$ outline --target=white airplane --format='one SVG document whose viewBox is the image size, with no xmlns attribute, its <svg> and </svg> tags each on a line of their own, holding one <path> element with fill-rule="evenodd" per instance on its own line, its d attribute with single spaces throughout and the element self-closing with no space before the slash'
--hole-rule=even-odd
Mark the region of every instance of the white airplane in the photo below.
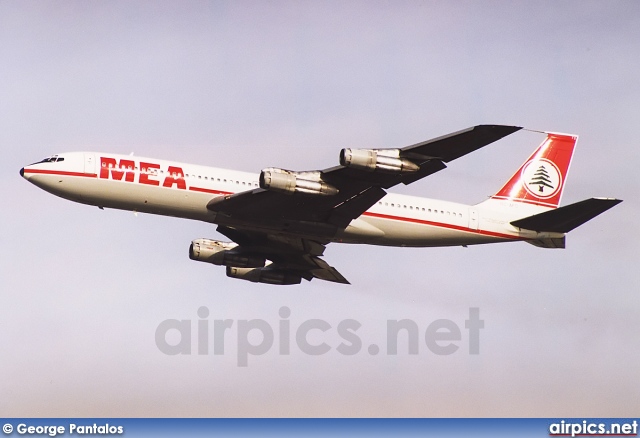
<svg viewBox="0 0 640 438">
<path fill-rule="evenodd" d="M 522 129 L 514 126 L 481 125 L 400 149 L 342 149 L 339 166 L 319 171 L 297 172 L 269 167 L 256 174 L 147 158 L 96 152 L 74 152 L 55 155 L 20 169 L 20 174 L 31 183 L 57 196 L 89 205 L 185 218 L 218 224 L 217 230 L 234 242 L 198 238 L 190 244 L 190 259 L 225 266 L 229 277 L 270 284 L 296 284 L 313 278 L 349 284 L 340 273 L 321 258 L 327 243 L 334 242 L 416 247 L 458 246 L 515 241 L 524 241 L 545 248 L 564 248 L 567 233 L 622 201 L 610 198 L 593 198 L 559 208 L 577 136 L 547 132 L 544 141 L 498 192 L 489 199 L 472 206 L 443 201 L 390 193 L 384 190 L 400 183 L 409 184 L 445 168 L 445 164 Z"/>
</svg>

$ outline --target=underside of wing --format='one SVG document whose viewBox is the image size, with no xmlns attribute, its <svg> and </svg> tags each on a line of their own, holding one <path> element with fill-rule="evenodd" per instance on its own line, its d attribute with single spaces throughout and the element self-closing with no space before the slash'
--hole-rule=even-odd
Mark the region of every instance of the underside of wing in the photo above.
<svg viewBox="0 0 640 438">
<path fill-rule="evenodd" d="M 260 177 L 260 189 L 215 198 L 207 205 L 208 209 L 217 213 L 216 222 L 223 225 L 252 229 L 257 226 L 267 230 L 324 238 L 330 238 L 386 195 L 385 190 L 400 183 L 408 184 L 446 168 L 446 163 L 498 140 L 522 128 L 519 127 L 494 125 L 480 125 L 400 149 L 383 149 L 361 150 L 343 149 L 340 154 L 341 165 L 321 171 L 297 172 L 271 168 L 263 170 Z"/>
<path fill-rule="evenodd" d="M 193 242 L 190 251 L 190 257 L 195 260 L 206 262 L 227 267 L 227 276 L 254 282 L 283 285 L 298 284 L 304 279 L 309 281 L 314 278 L 345 284 L 350 284 L 338 271 L 321 258 L 324 251 L 326 242 L 306 239 L 289 235 L 240 230 L 219 225 L 218 230 L 236 243 L 215 241 L 207 239 L 198 239 Z"/>
<path fill-rule="evenodd" d="M 382 188 L 374 186 L 365 186 L 361 184 L 353 184 L 344 188 L 339 194 L 328 197 L 315 196 L 295 193 L 290 195 L 263 189 L 257 189 L 223 197 L 214 198 L 206 207 L 217 214 L 216 222 L 225 225 L 252 228 L 257 225 L 262 228 L 277 231 L 328 238 L 333 237 L 339 228 L 343 228 L 387 194 Z"/>
<path fill-rule="evenodd" d="M 350 284 L 334 267 L 330 266 L 323 260 L 317 257 L 310 257 L 297 260 L 291 260 L 287 262 L 278 262 L 269 264 L 261 268 L 247 268 L 227 267 L 227 276 L 234 278 L 242 279 L 254 282 L 282 285 L 298 284 L 304 279 L 309 281 L 314 278 L 337 283 L 346 284 Z"/>
</svg>

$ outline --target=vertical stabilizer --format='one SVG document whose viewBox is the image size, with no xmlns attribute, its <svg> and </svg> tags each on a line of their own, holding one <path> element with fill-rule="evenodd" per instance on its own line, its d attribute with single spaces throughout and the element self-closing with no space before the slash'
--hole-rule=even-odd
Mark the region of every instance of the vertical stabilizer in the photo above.
<svg viewBox="0 0 640 438">
<path fill-rule="evenodd" d="M 570 165 L 573 153 L 578 137 L 573 135 L 549 133 L 543 142 L 512 177 L 508 181 L 491 199 L 525 203 L 548 208 L 557 208 L 560 202 Z"/>
</svg>

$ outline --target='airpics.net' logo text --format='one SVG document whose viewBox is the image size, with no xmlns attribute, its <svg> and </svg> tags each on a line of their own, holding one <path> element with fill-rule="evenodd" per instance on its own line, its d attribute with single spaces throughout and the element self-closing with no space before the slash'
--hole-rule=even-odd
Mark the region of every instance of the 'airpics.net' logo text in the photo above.
<svg viewBox="0 0 640 438">
<path fill-rule="evenodd" d="M 197 344 L 197 355 L 209 355 L 211 343 L 214 355 L 225 355 L 226 342 L 232 341 L 237 355 L 237 365 L 241 367 L 248 366 L 250 356 L 264 355 L 276 347 L 279 355 L 290 355 L 293 348 L 307 355 L 315 356 L 327 354 L 334 350 L 339 354 L 349 356 L 359 354 L 365 346 L 359 332 L 363 324 L 354 319 L 345 319 L 333 324 L 321 319 L 309 319 L 294 325 L 290 319 L 292 310 L 285 306 L 280 308 L 278 314 L 280 318 L 276 325 L 262 319 L 219 319 L 209 320 L 210 310 L 203 305 L 197 311 L 198 320 L 184 319 L 166 319 L 159 324 L 155 332 L 155 342 L 158 349 L 166 355 L 192 355 L 192 344 Z M 461 324 L 449 319 L 436 319 L 421 329 L 418 323 L 412 319 L 387 320 L 384 352 L 388 355 L 397 355 L 399 350 L 413 356 L 426 349 L 436 355 L 450 355 L 462 350 L 476 356 L 480 351 L 480 330 L 484 328 L 484 320 L 480 319 L 480 308 L 469 308 L 468 318 Z M 376 342 L 366 345 L 366 352 L 372 356 L 380 354 L 382 349 Z M 330 338 L 336 339 L 336 333 L 339 341 L 333 343 Z"/>
</svg>

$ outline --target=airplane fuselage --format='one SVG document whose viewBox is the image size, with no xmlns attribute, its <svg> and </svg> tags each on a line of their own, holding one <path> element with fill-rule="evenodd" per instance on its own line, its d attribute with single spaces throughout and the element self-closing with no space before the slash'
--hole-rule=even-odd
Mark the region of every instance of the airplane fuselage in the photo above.
<svg viewBox="0 0 640 438">
<path fill-rule="evenodd" d="M 110 208 L 177 217 L 235 226 L 232 219 L 220 217 L 206 206 L 213 198 L 259 188 L 257 174 L 149 158 L 94 152 L 72 152 L 58 155 L 56 159 L 26 166 L 20 173 L 32 183 L 53 194 L 73 201 L 105 208 Z M 539 233 L 514 227 L 509 222 L 515 218 L 537 213 L 539 209 L 525 203 L 492 203 L 488 201 L 475 206 L 405 195 L 389 193 L 343 229 L 339 229 L 328 240 L 336 242 L 418 247 L 467 245 L 507 241 L 562 237 L 561 233 Z M 244 229 L 260 226 L 241 223 Z M 320 236 L 302 233 L 301 237 L 312 238 Z"/>
</svg>

